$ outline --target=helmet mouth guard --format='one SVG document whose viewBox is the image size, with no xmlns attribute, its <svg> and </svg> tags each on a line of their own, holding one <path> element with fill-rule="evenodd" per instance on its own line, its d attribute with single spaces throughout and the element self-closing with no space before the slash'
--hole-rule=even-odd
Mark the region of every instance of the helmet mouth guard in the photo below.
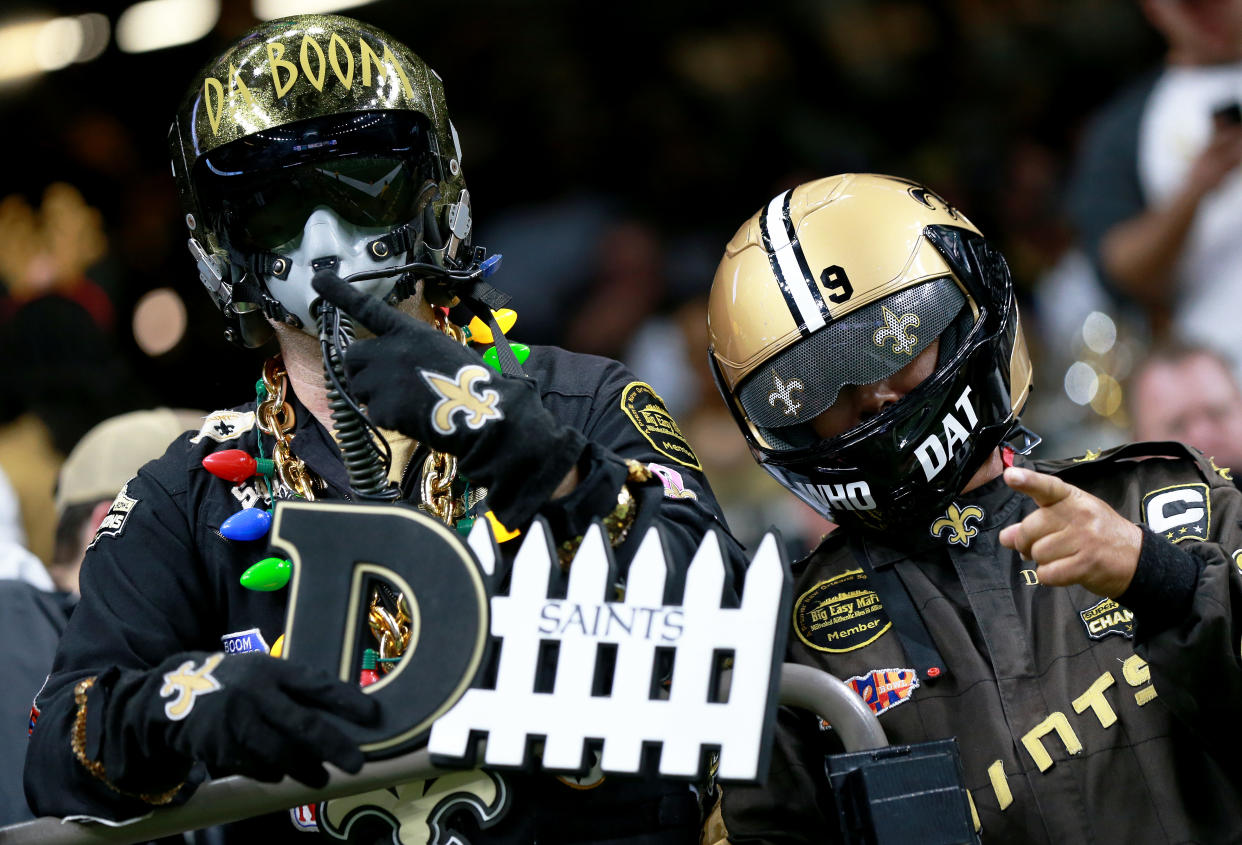
<svg viewBox="0 0 1242 845">
<path fill-rule="evenodd" d="M 977 310 L 975 322 L 951 356 L 942 355 L 932 375 L 890 407 L 839 436 L 801 444 L 764 442 L 765 430 L 748 417 L 736 394 L 728 404 L 758 461 L 774 477 L 821 514 L 841 524 L 852 524 L 869 530 L 924 529 L 926 521 L 944 509 L 1016 425 L 1019 408 L 1011 407 L 1011 359 L 1019 331 L 1007 266 L 1002 256 L 981 236 L 956 226 L 928 225 L 922 233 L 937 249 Z M 719 387 L 725 382 L 713 355 L 710 363 Z"/>
</svg>

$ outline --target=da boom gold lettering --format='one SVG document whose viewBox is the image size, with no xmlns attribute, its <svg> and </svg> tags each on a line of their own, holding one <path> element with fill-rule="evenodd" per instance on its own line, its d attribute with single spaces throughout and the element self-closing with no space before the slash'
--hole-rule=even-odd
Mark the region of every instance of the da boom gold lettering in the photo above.
<svg viewBox="0 0 1242 845">
<path fill-rule="evenodd" d="M 286 45 L 278 41 L 268 42 L 265 46 L 268 68 L 275 97 L 279 99 L 289 94 L 300 80 L 304 80 L 317 91 L 322 92 L 333 78 L 347 91 L 352 89 L 356 67 L 360 66 L 360 83 L 365 86 L 374 86 L 388 85 L 392 79 L 398 80 L 406 98 L 414 99 L 414 90 L 404 69 L 389 46 L 381 44 L 379 52 L 362 38 L 358 39 L 356 52 L 337 32 L 329 36 L 326 48 L 310 33 L 304 33 L 301 40 L 296 63 L 286 56 Z M 203 84 L 203 107 L 214 135 L 219 134 L 227 110 L 226 105 L 240 95 L 252 108 L 257 103 L 236 65 L 230 64 L 227 87 L 219 78 L 207 76 Z"/>
<path fill-rule="evenodd" d="M 283 97 L 292 87 L 298 76 L 297 67 L 291 62 L 282 59 L 285 50 L 284 45 L 278 42 L 272 42 L 265 45 L 269 61 L 269 68 L 272 76 L 276 97 Z M 283 69 L 288 74 L 286 81 L 282 83 L 279 72 Z"/>
</svg>

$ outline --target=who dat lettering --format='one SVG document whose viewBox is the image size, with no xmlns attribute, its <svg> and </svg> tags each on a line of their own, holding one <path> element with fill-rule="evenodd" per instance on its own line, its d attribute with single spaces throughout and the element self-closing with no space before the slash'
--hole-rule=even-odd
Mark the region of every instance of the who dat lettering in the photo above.
<svg viewBox="0 0 1242 845">
<path fill-rule="evenodd" d="M 930 435 L 916 448 L 915 453 L 925 473 L 926 479 L 930 481 L 943 470 L 959 446 L 965 444 L 969 439 L 970 434 L 978 424 L 978 417 L 969 399 L 971 387 L 967 386 L 956 401 L 955 406 L 965 418 L 968 425 L 964 426 L 951 411 L 942 418 L 943 439 L 934 433 Z"/>
</svg>

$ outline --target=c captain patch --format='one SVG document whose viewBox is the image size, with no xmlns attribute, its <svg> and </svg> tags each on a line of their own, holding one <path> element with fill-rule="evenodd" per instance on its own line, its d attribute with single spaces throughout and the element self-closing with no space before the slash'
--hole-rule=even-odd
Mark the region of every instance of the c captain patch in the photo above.
<svg viewBox="0 0 1242 845">
<path fill-rule="evenodd" d="M 810 647 L 822 652 L 841 653 L 852 651 L 866 646 L 888 631 L 891 625 L 877 593 L 870 588 L 867 578 L 860 569 L 853 569 L 816 584 L 798 598 L 793 611 L 795 632 L 801 641 Z"/>
<path fill-rule="evenodd" d="M 1081 619 L 1090 638 L 1100 640 L 1110 634 L 1117 634 L 1130 639 L 1134 638 L 1134 615 L 1131 611 L 1109 598 L 1105 598 L 1079 613 Z"/>
<path fill-rule="evenodd" d="M 621 395 L 621 408 L 656 451 L 678 463 L 696 470 L 702 470 L 699 460 L 661 399 L 647 383 L 636 381 L 626 386 Z"/>
<path fill-rule="evenodd" d="M 1151 531 L 1162 535 L 1171 542 L 1176 543 L 1189 539 L 1206 541 L 1209 535 L 1210 523 L 1210 504 L 1207 485 L 1202 483 L 1192 483 L 1163 488 L 1149 492 L 1143 498 L 1142 509 L 1144 520 Z"/>
<path fill-rule="evenodd" d="M 896 669 L 873 670 L 865 675 L 852 677 L 845 681 L 846 685 L 853 689 L 877 716 L 906 701 L 919 686 L 917 671 L 913 669 Z"/>
</svg>

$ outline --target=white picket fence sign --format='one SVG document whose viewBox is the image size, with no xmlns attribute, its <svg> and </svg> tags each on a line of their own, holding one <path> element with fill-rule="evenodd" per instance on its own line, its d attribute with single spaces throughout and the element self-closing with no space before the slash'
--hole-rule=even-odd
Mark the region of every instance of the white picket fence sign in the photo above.
<svg viewBox="0 0 1242 845">
<path fill-rule="evenodd" d="M 566 599 L 549 598 L 550 576 L 554 566 L 542 521 L 534 522 L 515 558 L 508 594 L 491 598 L 491 633 L 502 640 L 495 689 L 469 689 L 457 704 L 433 724 L 428 749 L 436 757 L 463 760 L 472 748 L 471 732 L 487 734 L 483 765 L 523 766 L 531 738 L 543 738 L 541 764 L 546 770 L 582 770 L 589 740 L 603 742 L 599 765 L 605 773 L 639 773 L 645 744 L 660 744 L 659 774 L 692 778 L 703 774 L 704 746 L 719 747 L 719 779 L 754 780 L 760 778 L 765 727 L 773 718 L 774 650 L 783 648 L 782 592 L 787 576 L 774 535 L 765 536 L 748 568 L 739 608 L 720 606 L 726 571 L 719 539 L 709 531 L 699 546 L 686 575 L 681 603 L 664 605 L 668 567 L 657 529 L 648 530 L 629 568 L 624 600 L 614 601 L 604 536 L 597 525 L 589 530 L 571 566 Z M 609 696 L 591 695 L 598 648 L 605 643 L 616 644 L 616 668 Z M 551 639 L 560 642 L 554 686 L 550 692 L 535 691 L 540 643 Z M 651 698 L 658 647 L 676 649 L 668 698 Z M 715 653 L 732 651 L 732 680 L 726 702 L 713 701 Z M 490 572 L 492 562 L 479 537 L 469 542 Z"/>
</svg>

